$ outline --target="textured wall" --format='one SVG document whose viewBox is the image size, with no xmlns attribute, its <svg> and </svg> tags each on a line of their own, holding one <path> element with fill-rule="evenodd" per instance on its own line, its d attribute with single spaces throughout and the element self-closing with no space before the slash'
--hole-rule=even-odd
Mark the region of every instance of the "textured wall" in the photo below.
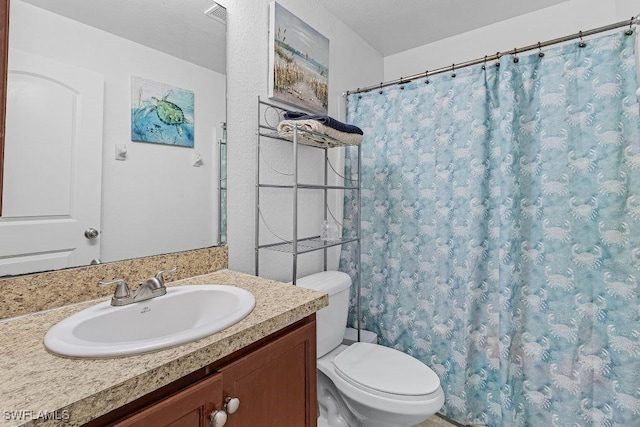
<svg viewBox="0 0 640 427">
<path fill-rule="evenodd" d="M 254 273 L 254 219 L 257 110 L 257 97 L 267 97 L 269 0 L 250 1 L 227 0 L 219 2 L 228 9 L 228 129 L 228 164 L 229 208 L 228 231 L 230 268 L 238 271 Z M 329 115 L 344 119 L 344 101 L 341 92 L 379 82 L 382 78 L 382 57 L 336 17 L 316 3 L 299 0 L 279 1 L 284 7 L 330 39 Z M 288 236 L 291 220 L 288 197 L 282 194 L 269 197 L 264 192 L 261 205 L 274 231 Z M 263 251 L 260 275 L 281 280 L 291 280 L 291 256 Z M 306 193 L 302 201 L 303 208 L 300 213 L 301 234 L 318 233 L 321 217 L 321 198 Z M 265 154 L 274 168 L 290 171 L 290 147 L 274 146 Z M 302 150 L 301 157 L 306 179 L 320 179 L 323 165 L 310 150 Z M 300 275 L 320 270 L 322 266 L 318 253 L 300 256 Z"/>
</svg>

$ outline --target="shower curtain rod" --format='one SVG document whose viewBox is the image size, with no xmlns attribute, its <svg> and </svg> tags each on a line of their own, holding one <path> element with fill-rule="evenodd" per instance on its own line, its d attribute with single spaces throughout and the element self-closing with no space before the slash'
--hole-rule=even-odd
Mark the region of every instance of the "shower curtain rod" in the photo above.
<svg viewBox="0 0 640 427">
<path fill-rule="evenodd" d="M 600 27 L 586 31 L 580 31 L 577 33 L 554 39 L 503 52 L 498 52 L 495 54 L 456 64 L 417 74 L 407 77 L 401 77 L 398 79 L 363 88 L 359 88 L 354 91 L 348 91 L 342 94 L 345 96 L 352 94 L 362 93 L 398 84 L 404 84 L 419 78 L 423 78 L 447 72 L 455 73 L 455 70 L 500 59 L 503 55 L 516 54 L 542 48 L 552 45 L 585 37 L 623 27 L 629 26 L 631 32 L 631 27 L 640 23 L 640 14 L 631 19 Z"/>
</svg>

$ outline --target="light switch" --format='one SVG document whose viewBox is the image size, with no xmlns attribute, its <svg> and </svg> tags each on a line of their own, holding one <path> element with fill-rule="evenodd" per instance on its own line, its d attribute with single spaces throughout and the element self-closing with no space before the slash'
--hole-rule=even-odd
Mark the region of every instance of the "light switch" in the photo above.
<svg viewBox="0 0 640 427">
<path fill-rule="evenodd" d="M 199 167 L 203 165 L 203 161 L 202 156 L 198 153 L 193 153 L 192 158 L 192 165 L 195 167 Z"/>
<path fill-rule="evenodd" d="M 115 149 L 115 159 L 118 160 L 122 161 L 126 160 L 127 156 L 127 148 L 125 144 L 116 144 Z"/>
</svg>

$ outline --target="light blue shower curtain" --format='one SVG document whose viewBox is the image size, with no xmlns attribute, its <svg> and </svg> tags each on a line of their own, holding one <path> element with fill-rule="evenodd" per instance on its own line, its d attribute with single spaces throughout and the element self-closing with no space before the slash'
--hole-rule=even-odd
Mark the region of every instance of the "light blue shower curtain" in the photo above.
<svg viewBox="0 0 640 427">
<path fill-rule="evenodd" d="M 399 349 L 423 361 L 439 375 L 447 398 L 442 413 L 460 422 L 496 426 L 640 426 L 640 288 L 640 147 L 634 36 L 619 33 L 588 40 L 583 48 L 576 42 L 528 55 L 502 57 L 499 66 L 494 62 L 429 78 L 349 97 L 347 119 L 365 130 L 362 157 L 362 211 L 361 300 L 363 328 L 378 332 L 382 344 Z M 342 248 L 341 269 L 355 276 L 354 245 Z M 345 194 L 345 213 L 357 210 L 355 194 Z M 346 173 L 355 172 L 357 158 L 347 153 Z M 354 326 L 355 302 L 352 298 L 350 321 Z"/>
</svg>

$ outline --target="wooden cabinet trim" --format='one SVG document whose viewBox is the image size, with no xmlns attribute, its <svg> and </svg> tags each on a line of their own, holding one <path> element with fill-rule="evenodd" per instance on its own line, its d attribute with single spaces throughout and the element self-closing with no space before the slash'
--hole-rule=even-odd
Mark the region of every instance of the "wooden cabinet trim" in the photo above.
<svg viewBox="0 0 640 427">
<path fill-rule="evenodd" d="M 179 392 L 164 399 L 148 408 L 144 409 L 122 421 L 116 423 L 115 427 L 143 427 L 159 425 L 167 421 L 167 417 L 176 414 L 185 414 L 197 412 L 200 425 L 205 425 L 211 412 L 222 407 L 222 374 L 214 374 Z M 204 404 L 198 397 L 202 395 L 209 396 Z"/>
</svg>

